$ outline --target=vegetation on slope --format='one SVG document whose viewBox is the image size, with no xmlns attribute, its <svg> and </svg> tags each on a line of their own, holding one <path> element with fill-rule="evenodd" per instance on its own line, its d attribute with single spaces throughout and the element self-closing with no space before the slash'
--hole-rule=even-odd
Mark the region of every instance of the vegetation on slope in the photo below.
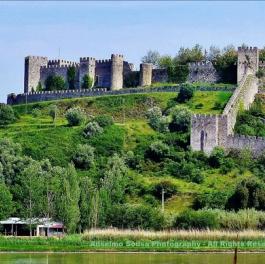
<svg viewBox="0 0 265 264">
<path fill-rule="evenodd" d="M 265 204 L 263 199 L 264 185 L 262 176 L 265 169 L 262 157 L 254 162 L 248 152 L 226 154 L 220 149 L 216 149 L 210 157 L 198 152 L 189 151 L 189 128 L 183 125 L 190 110 L 199 113 L 220 113 L 231 92 L 195 92 L 192 98 L 180 104 L 175 93 L 144 94 L 75 99 L 15 106 L 14 109 L 18 119 L 15 123 L 1 128 L 0 132 L 1 138 L 7 137 L 22 146 L 22 151 L 16 151 L 11 143 L 1 141 L 0 148 L 5 154 L 1 161 L 1 173 L 7 189 L 13 196 L 14 207 L 13 214 L 23 217 L 23 209 L 26 204 L 26 193 L 16 187 L 33 171 L 37 171 L 36 178 L 46 175 L 48 179 L 65 185 L 65 196 L 71 187 L 68 195 L 73 203 L 70 209 L 63 203 L 61 188 L 50 189 L 54 197 L 58 197 L 52 203 L 53 210 L 43 208 L 41 203 L 35 212 L 35 216 L 41 216 L 40 212 L 45 212 L 54 217 L 65 221 L 69 231 L 73 232 L 79 228 L 116 226 L 122 228 L 143 228 L 160 229 L 166 227 L 199 228 L 230 228 L 229 224 L 221 226 L 216 213 L 208 209 L 220 210 L 220 215 L 224 214 L 224 210 L 243 210 L 249 208 L 263 211 Z M 87 122 L 77 126 L 69 126 L 64 115 L 68 109 L 79 107 L 85 110 Z M 54 123 L 49 114 L 50 106 L 57 104 L 58 115 Z M 95 122 L 102 125 L 102 131 L 89 136 L 84 131 L 95 131 Z M 161 213 L 161 202 L 162 187 L 165 191 L 165 214 Z M 162 112 L 156 111 L 153 119 L 146 119 L 147 110 L 156 108 Z M 104 120 L 102 114 L 114 117 L 114 123 Z M 263 225 L 262 218 L 251 227 L 259 228 Z M 166 128 L 159 131 L 160 126 L 153 126 L 161 122 Z M 41 198 L 45 192 L 40 188 L 37 196 Z M 75 162 L 76 168 L 69 166 L 69 162 Z M 68 175 L 67 181 L 63 182 L 63 174 Z M 37 163 L 44 159 L 50 159 L 48 161 Z M 81 166 L 84 160 L 88 165 Z M 36 109 L 40 112 L 37 116 Z M 235 228 L 241 229 L 242 225 Z"/>
</svg>

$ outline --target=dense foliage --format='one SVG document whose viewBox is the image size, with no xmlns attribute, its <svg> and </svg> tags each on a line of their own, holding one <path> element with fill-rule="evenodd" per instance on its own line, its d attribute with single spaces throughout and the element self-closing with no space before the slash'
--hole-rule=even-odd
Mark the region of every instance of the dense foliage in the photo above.
<svg viewBox="0 0 265 264">
<path fill-rule="evenodd" d="M 0 126 L 7 125 L 12 123 L 16 120 L 15 115 L 15 114 L 12 107 L 9 105 L 4 104 L 0 104 Z"/>
<path fill-rule="evenodd" d="M 63 78 L 64 77 L 62 77 L 58 75 L 49 75 L 45 81 L 45 90 L 49 91 L 62 90 L 66 89 L 66 84 Z"/>
<path fill-rule="evenodd" d="M 20 119 L 15 123 L 0 130 L 1 138 L 14 138 L 0 140 L 0 199 L 6 202 L 0 206 L 0 217 L 3 219 L 11 215 L 25 218 L 50 217 L 65 223 L 69 232 L 83 231 L 88 228 L 95 227 L 143 228 L 150 229 L 177 228 L 225 228 L 229 229 L 264 228 L 264 175 L 265 169 L 264 156 L 254 159 L 247 150 L 227 152 L 220 148 L 216 148 L 209 157 L 200 152 L 192 152 L 189 147 L 189 128 L 191 113 L 189 109 L 197 110 L 194 106 L 206 99 L 210 111 L 217 111 L 214 106 L 223 93 L 216 92 L 210 101 L 208 92 L 199 93 L 195 91 L 192 97 L 179 103 L 177 93 L 172 94 L 116 96 L 88 99 L 69 100 L 28 105 L 26 113 L 25 106 L 14 106 L 15 112 L 19 113 Z M 77 107 L 86 115 L 88 123 L 78 123 L 73 128 L 67 125 L 66 112 Z M 254 105 L 250 112 L 257 117 L 262 116 L 263 106 L 259 108 Z M 53 123 L 53 116 L 49 110 L 56 106 L 56 127 Z M 165 212 L 161 210 L 162 192 L 165 199 Z M 204 105 L 199 111 L 205 110 Z"/>
</svg>

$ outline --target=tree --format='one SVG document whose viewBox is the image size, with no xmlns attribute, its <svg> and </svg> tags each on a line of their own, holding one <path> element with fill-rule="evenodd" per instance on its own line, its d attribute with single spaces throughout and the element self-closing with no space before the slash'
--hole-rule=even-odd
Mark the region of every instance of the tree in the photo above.
<svg viewBox="0 0 265 264">
<path fill-rule="evenodd" d="M 45 81 L 45 88 L 48 92 L 49 91 L 64 90 L 66 87 L 65 81 L 64 81 L 63 77 L 56 75 L 50 75 L 50 77 L 49 75 Z"/>
<path fill-rule="evenodd" d="M 82 82 L 82 88 L 85 89 L 91 89 L 93 86 L 93 78 L 92 78 L 87 74 L 86 73 L 83 77 Z"/>
<path fill-rule="evenodd" d="M 69 126 L 76 126 L 80 125 L 85 121 L 86 117 L 85 112 L 79 107 L 76 107 L 68 109 L 65 115 L 66 118 L 69 124 Z"/>
<path fill-rule="evenodd" d="M 68 85 L 69 89 L 73 89 L 71 90 L 75 89 L 75 84 L 76 68 L 73 66 L 72 66 L 68 68 L 67 73 L 67 77 Z"/>
<path fill-rule="evenodd" d="M 43 89 L 41 82 L 38 82 L 38 86 L 37 84 L 36 90 L 37 92 L 41 92 Z"/>
<path fill-rule="evenodd" d="M 50 105 L 49 108 L 49 115 L 52 119 L 53 121 L 54 126 L 56 121 L 56 120 L 59 110 L 57 106 L 55 105 Z"/>
<path fill-rule="evenodd" d="M 100 205 L 98 211 L 99 222 L 102 227 L 107 223 L 108 219 L 108 215 L 110 214 L 114 204 L 118 204 L 123 202 L 124 195 L 126 186 L 128 181 L 127 178 L 127 167 L 123 159 L 116 154 L 109 159 L 107 165 L 105 169 L 104 178 L 102 179 L 102 183 L 101 187 L 99 191 L 99 203 Z"/>
<path fill-rule="evenodd" d="M 190 127 L 191 116 L 191 112 L 187 107 L 179 105 L 176 105 L 171 111 L 171 118 L 172 120 L 169 125 L 169 130 L 173 132 L 175 131 L 188 132 Z"/>
<path fill-rule="evenodd" d="M 214 65 L 216 69 L 220 76 L 220 81 L 230 83 L 235 83 L 237 82 L 236 77 L 237 76 L 236 72 L 237 68 L 236 64 L 237 60 L 237 53 L 233 45 L 229 45 L 223 49 L 223 53 L 219 56 L 216 59 Z"/>
<path fill-rule="evenodd" d="M 195 45 L 195 46 L 190 49 L 188 48 L 180 48 L 176 57 L 177 61 L 181 64 L 185 64 L 191 62 L 196 62 L 201 61 L 204 59 L 204 55 L 202 50 L 202 46 L 201 46 L 198 44 Z"/>
<path fill-rule="evenodd" d="M 149 50 L 145 56 L 143 58 L 142 56 L 141 62 L 144 63 L 149 63 L 153 64 L 154 67 L 157 67 L 159 64 L 159 60 L 160 56 L 159 52 L 155 51 Z"/>
<path fill-rule="evenodd" d="M 0 104 L 0 126 L 4 126 L 15 122 L 16 119 L 15 116 L 13 108 L 9 105 L 4 104 Z"/>
<path fill-rule="evenodd" d="M 210 46 L 209 51 L 207 56 L 207 60 L 212 61 L 216 61 L 219 56 L 221 56 L 221 51 L 218 47 L 214 46 Z"/>
<path fill-rule="evenodd" d="M 32 226 L 34 223 L 34 218 L 41 216 L 43 210 L 44 190 L 43 188 L 44 184 L 42 174 L 42 170 L 39 162 L 34 161 L 24 170 L 20 176 L 20 184 L 15 187 L 17 191 L 21 206 L 22 206 L 21 211 L 21 215 L 25 218 L 29 220 L 30 236 L 32 236 Z"/>
<path fill-rule="evenodd" d="M 59 184 L 60 188 L 58 190 L 56 194 L 56 212 L 57 218 L 61 220 L 65 225 L 69 233 L 72 233 L 76 231 L 77 225 L 80 219 L 80 213 L 78 204 L 80 196 L 80 190 L 78 181 L 77 174 L 73 165 L 69 165 L 67 168 L 63 169 L 62 168 L 58 169 Z"/>
<path fill-rule="evenodd" d="M 89 228 L 92 227 L 91 219 L 91 215 L 92 199 L 94 188 L 91 179 L 88 177 L 83 177 L 80 181 L 80 200 L 79 204 L 80 210 L 80 222 L 81 228 L 84 232 L 84 230 Z"/>
<path fill-rule="evenodd" d="M 13 212 L 14 210 L 14 205 L 12 199 L 12 195 L 9 190 L 7 186 L 1 181 L 0 182 L 0 219 L 1 220 L 8 218 Z"/>
<path fill-rule="evenodd" d="M 86 169 L 90 168 L 93 166 L 94 162 L 94 148 L 87 144 L 85 144 L 83 145 L 79 144 L 73 155 L 73 157 L 72 159 L 77 168 Z"/>
</svg>

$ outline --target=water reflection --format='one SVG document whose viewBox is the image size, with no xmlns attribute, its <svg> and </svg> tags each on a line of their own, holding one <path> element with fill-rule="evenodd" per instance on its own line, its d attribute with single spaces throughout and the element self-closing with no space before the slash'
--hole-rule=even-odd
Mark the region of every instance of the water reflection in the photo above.
<svg viewBox="0 0 265 264">
<path fill-rule="evenodd" d="M 142 254 L 137 253 L 133 254 L 119 253 L 54 253 L 47 254 L 39 253 L 30 254 L 26 253 L 22 254 L 12 253 L 4 253 L 0 255 L 0 263 L 11 264 L 87 264 L 152 264 L 223 264 L 233 263 L 233 254 L 212 254 L 207 253 L 199 254 L 170 254 L 154 253 Z M 260 264 L 265 263 L 265 254 L 246 254 L 240 253 L 238 259 L 238 264 Z"/>
</svg>

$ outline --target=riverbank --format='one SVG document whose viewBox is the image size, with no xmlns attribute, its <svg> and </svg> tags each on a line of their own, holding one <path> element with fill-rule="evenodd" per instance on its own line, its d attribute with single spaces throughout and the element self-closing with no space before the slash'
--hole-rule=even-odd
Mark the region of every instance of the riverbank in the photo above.
<svg viewBox="0 0 265 264">
<path fill-rule="evenodd" d="M 167 231 L 153 232 L 147 231 L 117 230 L 110 229 L 106 230 L 91 230 L 83 234 L 73 235 L 68 235 L 61 238 L 30 237 L 0 237 L 0 251 L 3 252 L 89 252 L 232 252 L 237 246 L 240 252 L 265 252 L 265 233 L 258 231 L 250 231 L 252 230 L 237 232 L 215 231 L 200 231 L 196 230 L 188 231 Z"/>
</svg>

